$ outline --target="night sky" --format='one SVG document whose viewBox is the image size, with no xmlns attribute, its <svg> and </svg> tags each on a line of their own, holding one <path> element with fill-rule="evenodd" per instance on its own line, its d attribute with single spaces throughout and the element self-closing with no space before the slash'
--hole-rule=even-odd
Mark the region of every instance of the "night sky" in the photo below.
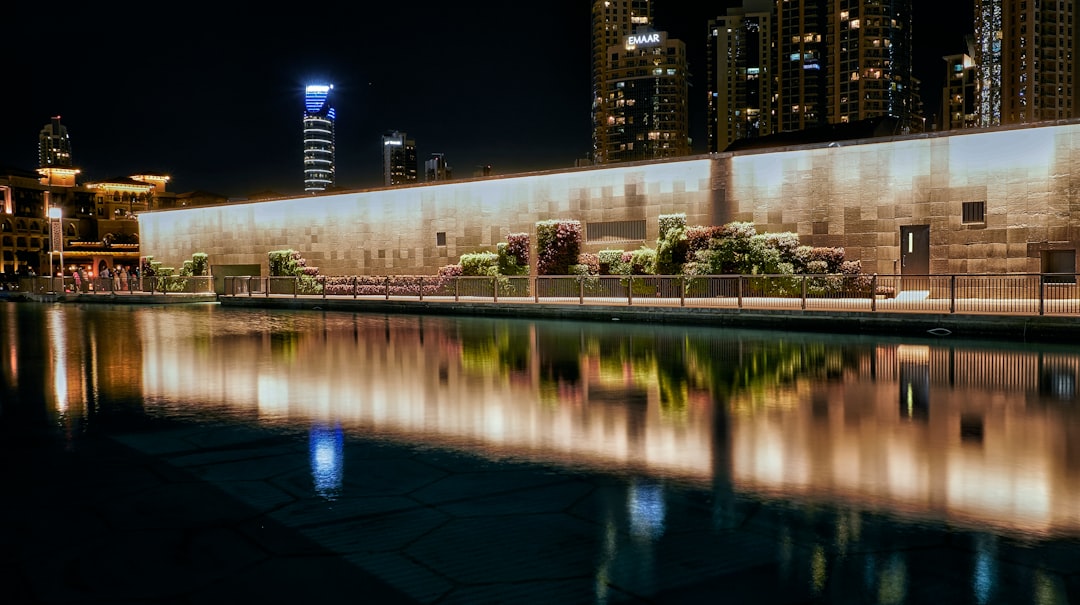
<svg viewBox="0 0 1080 605">
<path fill-rule="evenodd" d="M 560 0 L 538 3 L 506 2 L 416 2 L 354 3 L 355 9 L 337 10 L 327 4 L 265 5 L 263 13 L 224 5 L 200 10 L 188 3 L 172 11 L 114 12 L 92 3 L 61 11 L 49 3 L 21 4 L 16 14 L 20 25 L 5 29 L 5 46 L 11 50 L 0 122 L 0 167 L 37 168 L 37 134 L 53 115 L 60 115 L 72 138 L 74 162 L 88 181 L 151 171 L 171 174 L 171 192 L 207 191 L 237 198 L 267 190 L 285 194 L 302 194 L 302 103 L 304 85 L 327 80 L 335 85 L 337 184 L 345 189 L 381 186 L 381 134 L 398 129 L 415 139 L 420 163 L 432 153 L 444 153 L 456 177 L 470 177 L 477 165 L 492 164 L 495 175 L 569 167 L 590 150 L 590 1 Z M 964 51 L 963 35 L 972 31 L 971 1 L 914 0 L 915 74 L 921 81 L 928 116 L 937 110 L 944 65 L 941 56 Z M 705 152 L 705 44 L 708 22 L 737 1 L 655 0 L 656 27 L 687 43 L 691 67 L 691 131 L 695 152 Z"/>
</svg>

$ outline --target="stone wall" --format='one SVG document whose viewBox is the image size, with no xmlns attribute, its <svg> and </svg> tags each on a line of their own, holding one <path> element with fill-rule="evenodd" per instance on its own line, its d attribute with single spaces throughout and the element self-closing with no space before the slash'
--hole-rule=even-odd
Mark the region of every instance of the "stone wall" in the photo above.
<svg viewBox="0 0 1080 605">
<path fill-rule="evenodd" d="M 1040 126 L 942 133 L 692 157 L 679 160 L 598 167 L 237 204 L 144 213 L 139 216 L 143 253 L 177 268 L 195 252 L 207 252 L 212 266 L 258 265 L 266 272 L 268 251 L 295 248 L 324 275 L 432 274 L 467 253 L 493 249 L 510 233 L 529 232 L 533 246 L 532 264 L 535 268 L 535 223 L 552 219 L 576 219 L 585 224 L 644 220 L 646 237 L 636 240 L 587 242 L 584 251 L 655 246 L 659 215 L 685 212 L 688 225 L 720 225 L 734 220 L 755 222 L 760 232 L 793 231 L 808 245 L 845 247 L 848 260 L 861 260 L 864 272 L 900 273 L 900 226 L 929 225 L 931 274 L 1040 272 L 1043 251 L 1080 249 L 1080 120 Z M 964 202 L 984 202 L 985 222 L 964 223 L 961 216 Z"/>
<path fill-rule="evenodd" d="M 1053 249 L 1077 250 L 1080 239 L 1080 122 L 1072 121 L 1043 126 L 1007 128 L 973 132 L 960 131 L 877 140 L 852 141 L 758 153 L 740 152 L 718 156 L 718 187 L 726 190 L 726 220 L 753 221 L 761 231 L 789 231 L 798 233 L 802 242 L 812 245 L 844 247 L 849 260 L 861 259 L 864 271 L 886 274 L 900 273 L 900 226 L 925 224 L 930 226 L 930 273 L 968 273 L 1040 272 L 1041 252 Z M 985 202 L 985 223 L 962 223 L 963 202 Z"/>
<path fill-rule="evenodd" d="M 140 218 L 142 252 L 167 266 L 179 267 L 196 252 L 208 253 L 211 265 L 259 265 L 266 274 L 268 252 L 283 249 L 299 250 L 311 266 L 318 266 L 322 275 L 347 275 L 434 274 L 442 266 L 456 263 L 462 254 L 493 250 L 510 233 L 529 232 L 533 246 L 531 266 L 535 267 L 535 223 L 548 219 L 574 219 L 593 223 L 645 220 L 647 234 L 645 240 L 589 243 L 584 250 L 595 251 L 607 247 L 635 250 L 644 243 L 654 247 L 660 214 L 686 213 L 691 224 L 708 224 L 713 203 L 711 180 L 713 160 L 699 157 L 675 161 L 629 164 L 608 168 L 597 167 L 503 177 L 303 197 L 290 199 L 141 213 Z M 445 245 L 439 245 L 440 233 L 444 234 Z"/>
</svg>

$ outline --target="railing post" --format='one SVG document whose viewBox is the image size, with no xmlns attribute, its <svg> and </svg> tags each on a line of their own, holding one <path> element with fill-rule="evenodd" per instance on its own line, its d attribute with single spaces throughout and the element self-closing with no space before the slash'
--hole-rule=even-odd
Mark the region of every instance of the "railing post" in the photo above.
<svg viewBox="0 0 1080 605">
<path fill-rule="evenodd" d="M 321 285 L 322 294 L 322 298 L 325 299 L 327 295 L 326 280 L 326 276 L 319 276 L 319 282 Z"/>
<path fill-rule="evenodd" d="M 807 276 L 804 274 L 801 281 L 801 309 L 805 310 L 807 305 Z"/>
<path fill-rule="evenodd" d="M 493 284 L 493 302 L 498 302 L 498 278 L 493 276 L 492 278 Z"/>
<path fill-rule="evenodd" d="M 388 275 L 385 280 L 385 298 L 387 301 L 390 297 L 390 276 Z"/>
<path fill-rule="evenodd" d="M 872 312 L 876 311 L 877 289 L 877 275 L 878 274 L 874 273 L 871 278 L 870 294 L 871 304 L 871 310 Z"/>
<path fill-rule="evenodd" d="M 459 290 L 460 278 L 456 276 L 452 279 L 454 279 L 454 298 L 455 302 L 459 302 Z"/>
<path fill-rule="evenodd" d="M 950 277 L 950 314 L 955 313 L 956 309 L 956 275 L 952 274 Z"/>
<path fill-rule="evenodd" d="M 680 301 L 680 307 L 685 307 L 685 276 L 680 274 L 679 279 Z"/>
<path fill-rule="evenodd" d="M 419 276 L 418 281 L 418 290 L 419 300 L 423 302 L 423 276 Z"/>
<path fill-rule="evenodd" d="M 584 305 L 584 277 L 579 275 L 578 277 L 579 295 L 579 305 Z"/>
<path fill-rule="evenodd" d="M 736 275 L 737 283 L 737 306 L 740 310 L 743 308 L 743 275 Z"/>
<path fill-rule="evenodd" d="M 632 291 L 633 285 L 633 275 L 628 275 L 627 294 L 627 302 L 628 306 L 633 305 L 633 295 Z"/>
<path fill-rule="evenodd" d="M 1045 287 L 1046 283 L 1043 274 L 1039 274 L 1039 310 L 1038 312 L 1040 316 L 1044 315 L 1045 311 Z"/>
<path fill-rule="evenodd" d="M 532 287 L 534 295 L 534 303 L 539 303 L 539 293 L 538 289 L 539 277 L 530 277 L 530 281 L 532 282 Z"/>
<path fill-rule="evenodd" d="M 298 294 L 298 285 L 299 277 L 294 275 L 292 282 L 292 293 L 294 298 L 297 298 Z M 269 297 L 269 282 L 267 290 Z"/>
<path fill-rule="evenodd" d="M 353 295 L 354 299 L 357 298 L 358 292 L 358 278 L 357 276 L 353 276 Z"/>
</svg>

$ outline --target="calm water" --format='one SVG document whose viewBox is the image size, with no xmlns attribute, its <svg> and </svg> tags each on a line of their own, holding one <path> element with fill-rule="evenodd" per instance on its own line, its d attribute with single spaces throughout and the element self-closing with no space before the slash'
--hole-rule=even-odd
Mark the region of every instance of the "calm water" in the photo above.
<svg viewBox="0 0 1080 605">
<path fill-rule="evenodd" d="M 591 475 L 622 485 L 629 532 L 657 546 L 683 522 L 680 501 L 704 502 L 703 535 L 752 509 L 782 552 L 799 532 L 818 534 L 825 550 L 788 553 L 788 582 L 821 583 L 823 561 L 846 581 L 872 587 L 876 602 L 907 602 L 920 581 L 960 583 L 972 603 L 1009 602 L 1016 595 L 1041 603 L 1075 602 L 1075 570 L 1058 562 L 1080 556 L 1080 348 L 928 340 L 898 341 L 639 325 L 238 310 L 215 306 L 151 307 L 3 304 L 0 309 L 0 421 L 27 423 L 55 431 L 76 448 L 82 435 L 127 430 L 141 419 L 165 422 L 251 425 L 268 431 L 303 434 L 311 440 L 311 489 L 327 501 L 347 495 L 339 464 L 350 444 L 368 441 L 450 449 L 493 460 L 535 463 L 559 472 Z M 961 544 L 959 559 L 941 562 L 938 577 L 919 577 L 918 552 L 891 550 L 910 537 Z M 835 553 L 872 553 L 853 562 Z"/>
</svg>

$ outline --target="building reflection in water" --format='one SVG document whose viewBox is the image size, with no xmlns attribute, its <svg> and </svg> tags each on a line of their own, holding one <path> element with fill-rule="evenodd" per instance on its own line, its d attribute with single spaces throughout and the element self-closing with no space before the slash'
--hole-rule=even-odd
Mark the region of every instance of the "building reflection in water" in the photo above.
<svg viewBox="0 0 1080 605">
<path fill-rule="evenodd" d="M 813 498 L 974 525 L 986 523 L 1023 532 L 1080 529 L 1078 452 L 1071 439 L 1079 425 L 1068 385 L 1076 383 L 1080 358 L 1075 354 L 896 344 L 838 347 L 811 341 L 691 338 L 684 332 L 622 328 L 616 333 L 553 323 L 428 321 L 424 330 L 410 318 L 355 319 L 344 315 L 315 330 L 295 318 L 278 318 L 274 330 L 214 335 L 207 346 L 186 346 L 171 339 L 144 340 L 144 400 L 152 401 L 215 402 L 237 415 L 269 421 L 307 421 L 352 431 L 469 448 L 483 453 L 533 457 L 542 461 L 607 470 L 639 471 L 646 476 L 712 486 L 722 472 L 737 490 Z M 203 378 L 195 381 L 171 378 L 178 366 Z M 726 426 L 723 437 L 713 433 L 717 424 Z"/>
<path fill-rule="evenodd" d="M 309 434 L 309 456 L 314 489 L 316 494 L 328 500 L 333 500 L 341 493 L 344 468 L 344 435 L 340 426 L 334 426 L 316 425 L 311 428 Z"/>
<path fill-rule="evenodd" d="M 178 333 L 176 312 L 139 312 L 122 336 L 106 328 L 115 317 L 72 319 L 73 309 L 46 316 L 48 400 L 64 423 L 90 415 L 97 400 L 135 401 L 149 413 L 283 425 L 307 432 L 313 488 L 324 499 L 341 496 L 345 437 L 362 436 L 466 449 L 484 455 L 520 458 L 637 478 L 610 503 L 596 580 L 600 599 L 604 575 L 627 548 L 636 554 L 644 583 L 649 576 L 653 550 L 669 531 L 668 488 L 685 485 L 712 491 L 718 529 L 739 521 L 737 498 L 800 503 L 800 510 L 777 520 L 785 528 L 820 523 L 832 532 L 818 555 L 787 555 L 791 580 L 821 591 L 840 581 L 854 582 L 883 604 L 909 599 L 913 563 L 901 554 L 859 558 L 858 569 L 829 568 L 831 552 L 866 552 L 895 538 L 866 532 L 859 519 L 872 515 L 1033 539 L 1080 534 L 1080 424 L 1077 389 L 1080 355 L 1073 349 L 984 348 L 976 344 L 852 342 L 649 326 L 597 326 L 588 324 L 312 314 L 193 312 L 183 317 L 184 333 Z M 974 602 L 996 602 L 997 560 L 992 539 L 973 546 L 969 584 Z M 1052 603 L 1063 590 L 1054 578 L 1033 567 L 1031 591 Z M 12 381 L 23 360 L 4 362 L 5 380 Z M 833 516 L 814 517 L 817 505 L 827 505 Z"/>
</svg>

